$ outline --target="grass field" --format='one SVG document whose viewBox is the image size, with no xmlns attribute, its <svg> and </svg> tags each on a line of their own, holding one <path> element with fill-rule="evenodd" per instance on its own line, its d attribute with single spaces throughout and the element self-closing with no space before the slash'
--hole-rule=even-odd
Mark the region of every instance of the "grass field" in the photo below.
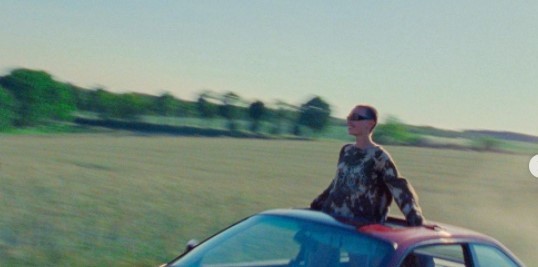
<svg viewBox="0 0 538 267">
<path fill-rule="evenodd" d="M 0 255 L 0 266 L 155 266 L 176 256 L 190 238 L 203 239 L 215 231 L 245 216 L 264 209 L 283 207 L 304 207 L 328 185 L 334 173 L 337 154 L 342 142 L 277 141 L 219 138 L 201 138 L 149 137 L 120 134 L 73 134 L 48 136 L 0 136 Z M 538 265 L 536 246 L 538 242 L 538 210 L 537 205 L 538 179 L 531 176 L 527 166 L 532 155 L 515 155 L 404 147 L 387 147 L 402 172 L 415 186 L 427 219 L 452 223 L 490 234 L 508 246 L 529 266 Z M 394 204 L 391 213 L 400 215 Z"/>
</svg>

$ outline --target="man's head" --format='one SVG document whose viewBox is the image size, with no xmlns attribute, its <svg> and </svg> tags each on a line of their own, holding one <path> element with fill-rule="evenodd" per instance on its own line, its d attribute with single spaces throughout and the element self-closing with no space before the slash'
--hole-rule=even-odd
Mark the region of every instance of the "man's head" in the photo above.
<svg viewBox="0 0 538 267">
<path fill-rule="evenodd" d="M 362 128 L 367 127 L 369 133 L 371 133 L 377 124 L 377 119 L 378 115 L 377 111 L 373 106 L 369 105 L 365 105 L 361 104 L 356 106 L 347 117 L 348 125 L 350 127 L 361 129 Z M 354 134 L 351 131 L 350 134 Z"/>
</svg>

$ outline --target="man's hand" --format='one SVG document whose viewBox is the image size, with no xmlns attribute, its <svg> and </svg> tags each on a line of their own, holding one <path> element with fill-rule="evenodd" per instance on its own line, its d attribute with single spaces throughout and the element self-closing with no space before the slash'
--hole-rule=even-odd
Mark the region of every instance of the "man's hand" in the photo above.
<svg viewBox="0 0 538 267">
<path fill-rule="evenodd" d="M 316 210 L 320 211 L 322 208 L 322 201 L 319 201 L 319 198 L 315 198 L 317 199 L 314 199 L 310 205 L 310 207 L 312 210 Z"/>
<path fill-rule="evenodd" d="M 413 211 L 409 213 L 406 218 L 407 224 L 410 226 L 421 226 L 424 222 L 425 219 L 424 218 L 421 213 L 420 213 L 416 211 Z"/>
</svg>

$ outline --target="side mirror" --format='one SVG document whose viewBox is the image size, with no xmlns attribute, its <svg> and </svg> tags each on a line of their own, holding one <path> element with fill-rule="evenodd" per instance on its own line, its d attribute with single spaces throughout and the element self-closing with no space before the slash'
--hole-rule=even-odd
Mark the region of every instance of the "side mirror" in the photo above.
<svg viewBox="0 0 538 267">
<path fill-rule="evenodd" d="M 191 250 L 196 247 L 199 243 L 196 239 L 192 239 L 188 241 L 186 245 L 185 252 L 187 252 Z"/>
</svg>

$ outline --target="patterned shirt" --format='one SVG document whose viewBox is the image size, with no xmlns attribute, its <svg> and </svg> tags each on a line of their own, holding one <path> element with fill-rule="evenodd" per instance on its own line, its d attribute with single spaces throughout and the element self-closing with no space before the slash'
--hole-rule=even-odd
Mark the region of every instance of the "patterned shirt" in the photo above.
<svg viewBox="0 0 538 267">
<path fill-rule="evenodd" d="M 332 182 L 326 190 L 312 202 L 311 208 L 335 215 L 352 218 L 359 218 L 378 223 L 383 223 L 386 219 L 393 198 L 404 215 L 409 225 L 421 225 L 423 221 L 421 209 L 418 204 L 418 199 L 413 188 L 405 178 L 399 177 L 395 164 L 388 153 L 380 147 L 361 149 L 349 143 L 341 148 L 336 174 Z"/>
</svg>

